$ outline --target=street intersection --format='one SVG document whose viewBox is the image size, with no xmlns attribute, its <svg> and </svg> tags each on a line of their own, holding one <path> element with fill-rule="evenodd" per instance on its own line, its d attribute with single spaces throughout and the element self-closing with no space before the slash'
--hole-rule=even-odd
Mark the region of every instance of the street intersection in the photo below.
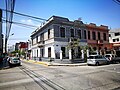
<svg viewBox="0 0 120 90">
<path fill-rule="evenodd" d="M 86 66 L 88 65 L 80 66 L 46 66 L 34 63 L 23 61 L 22 62 L 22 66 L 16 67 L 0 70 L 0 90 L 119 90 L 120 88 L 120 64 L 115 64 L 96 66 Z"/>
</svg>

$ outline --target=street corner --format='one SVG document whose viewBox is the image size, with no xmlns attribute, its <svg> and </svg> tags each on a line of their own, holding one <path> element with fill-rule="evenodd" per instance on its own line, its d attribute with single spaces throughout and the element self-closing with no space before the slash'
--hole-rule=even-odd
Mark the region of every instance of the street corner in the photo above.
<svg viewBox="0 0 120 90">
<path fill-rule="evenodd" d="M 49 66 L 51 64 L 49 62 L 37 61 L 33 63 L 42 65 L 46 66 Z"/>
<path fill-rule="evenodd" d="M 35 63 L 37 61 L 33 60 L 28 59 L 30 60 L 24 59 L 20 59 L 23 61 L 30 62 L 31 63 Z"/>
<path fill-rule="evenodd" d="M 46 66 L 49 66 L 49 62 L 40 61 L 32 60 L 28 60 L 24 59 L 23 61 L 31 63 L 38 64 Z"/>
<path fill-rule="evenodd" d="M 86 66 L 87 64 L 88 63 L 84 63 L 72 64 L 66 64 L 54 63 L 49 63 L 48 66 L 69 66 L 73 67 L 78 66 Z"/>
<path fill-rule="evenodd" d="M 24 60 L 26 59 L 22 60 L 30 63 L 38 64 L 46 66 L 72 66 L 70 67 L 79 66 L 86 66 L 87 64 L 88 63 L 83 63 L 71 64 L 64 64 L 51 62 L 40 61 L 32 60 Z"/>
</svg>

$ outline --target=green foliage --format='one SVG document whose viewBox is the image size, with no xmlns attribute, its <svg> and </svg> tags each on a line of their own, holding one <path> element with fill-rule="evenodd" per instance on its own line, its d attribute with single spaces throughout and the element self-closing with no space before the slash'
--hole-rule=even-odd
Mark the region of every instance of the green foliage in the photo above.
<svg viewBox="0 0 120 90">
<path fill-rule="evenodd" d="M 25 55 L 25 51 L 16 50 L 10 53 L 16 55 L 18 52 L 18 55 Z"/>
<path fill-rule="evenodd" d="M 70 49 L 74 49 L 78 47 L 79 46 L 81 46 L 79 44 L 80 40 L 78 39 L 71 38 L 71 42 L 68 43 L 67 48 Z"/>
<path fill-rule="evenodd" d="M 68 50 L 71 49 L 72 51 L 72 59 L 74 59 L 75 54 L 75 50 L 80 49 L 78 53 L 80 56 L 81 54 L 81 50 L 84 50 L 84 55 L 85 57 L 84 58 L 86 62 L 87 58 L 87 51 L 88 49 L 90 53 L 93 53 L 94 52 L 93 48 L 89 45 L 81 46 L 80 43 L 80 39 L 77 39 L 71 38 L 71 40 L 68 44 L 67 46 Z"/>
</svg>

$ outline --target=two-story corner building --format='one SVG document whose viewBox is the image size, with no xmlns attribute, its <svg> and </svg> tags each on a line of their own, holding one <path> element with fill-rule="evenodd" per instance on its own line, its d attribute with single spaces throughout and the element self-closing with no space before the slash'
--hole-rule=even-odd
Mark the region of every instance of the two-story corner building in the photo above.
<svg viewBox="0 0 120 90">
<path fill-rule="evenodd" d="M 97 51 L 101 50 L 105 50 L 109 49 L 108 45 L 109 47 L 109 31 L 108 26 L 100 25 L 102 26 L 96 26 L 96 24 L 92 23 L 89 24 L 86 24 L 87 30 L 87 35 L 88 33 L 87 37 L 87 41 L 88 45 L 92 46 L 94 50 L 99 50 Z"/>
<path fill-rule="evenodd" d="M 110 30 L 109 35 L 109 41 L 112 49 L 119 50 L 120 50 L 120 29 L 113 29 L 115 30 Z"/>
<path fill-rule="evenodd" d="M 48 22 L 46 22 L 41 26 L 34 31 L 31 36 L 32 45 L 31 48 L 31 57 L 45 57 L 60 58 L 60 51 L 62 51 L 62 54 L 63 58 L 69 57 L 68 47 L 67 49 L 67 47 L 68 43 L 72 37 L 77 38 L 81 39 L 80 40 L 80 45 L 87 45 L 87 35 L 86 37 L 87 32 L 82 21 L 74 20 L 76 21 L 69 21 L 69 19 L 67 18 L 55 16 L 53 16 L 46 21 Z"/>
</svg>

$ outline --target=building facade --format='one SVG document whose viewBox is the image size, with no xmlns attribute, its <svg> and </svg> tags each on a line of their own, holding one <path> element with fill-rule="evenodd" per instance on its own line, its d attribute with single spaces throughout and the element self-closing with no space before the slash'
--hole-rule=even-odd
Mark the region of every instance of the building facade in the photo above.
<svg viewBox="0 0 120 90">
<path fill-rule="evenodd" d="M 55 16 L 53 16 L 46 21 L 48 22 L 46 22 L 34 31 L 31 36 L 31 56 L 32 58 L 37 57 L 45 57 L 60 58 L 60 53 L 62 50 L 62 54 L 63 58 L 68 58 L 69 56 L 69 54 L 67 46 L 71 39 L 72 38 L 79 38 L 80 40 L 79 44 L 83 46 L 87 45 L 87 37 L 86 33 L 87 35 L 86 27 L 85 27 L 83 22 L 78 20 L 73 21 L 69 21 L 69 19 L 67 18 Z M 76 51 L 76 53 L 78 52 L 80 51 Z"/>
<path fill-rule="evenodd" d="M 7 52 L 10 53 L 14 51 L 15 51 L 15 45 L 8 45 L 7 48 Z"/>
<path fill-rule="evenodd" d="M 116 30 L 111 30 L 109 33 L 109 40 L 111 48 L 112 49 L 116 50 L 120 50 L 120 29 L 114 29 Z"/>
<path fill-rule="evenodd" d="M 20 43 L 16 43 L 15 46 L 15 50 L 20 51 L 21 52 L 21 56 L 19 52 L 19 55 L 18 56 L 28 59 L 26 58 L 29 57 L 28 54 L 28 42 L 18 42 Z"/>
<path fill-rule="evenodd" d="M 87 41 L 88 45 L 93 46 L 91 47 L 95 50 L 101 51 L 99 50 L 106 50 L 111 49 L 107 46 L 109 46 L 109 31 L 108 26 L 100 25 L 102 26 L 96 26 L 96 24 L 92 23 L 88 24 L 86 24 L 87 30 Z"/>
</svg>

